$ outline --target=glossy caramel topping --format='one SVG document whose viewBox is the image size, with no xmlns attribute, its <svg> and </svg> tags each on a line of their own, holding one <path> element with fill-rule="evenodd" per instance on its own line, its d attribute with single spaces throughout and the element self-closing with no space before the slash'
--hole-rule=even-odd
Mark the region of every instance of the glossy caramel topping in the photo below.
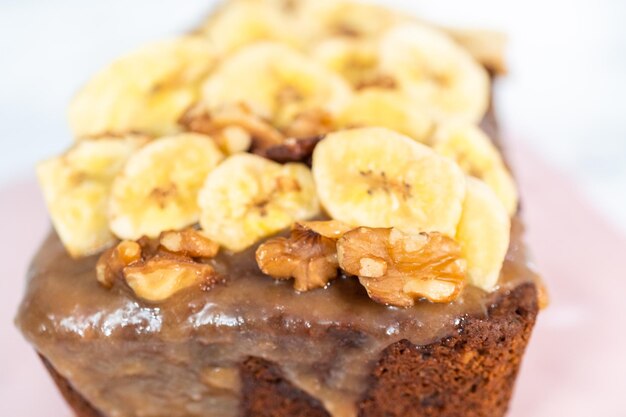
<svg viewBox="0 0 626 417">
<path fill-rule="evenodd" d="M 516 286 L 534 279 L 535 273 L 528 267 L 521 239 L 521 224 L 516 219 L 513 224 L 512 241 L 497 291 L 490 294 L 468 285 L 457 300 L 448 304 L 435 304 L 423 301 L 408 309 L 388 307 L 371 301 L 356 278 L 341 277 L 331 282 L 327 288 L 297 293 L 290 282 L 276 281 L 260 273 L 254 259 L 254 248 L 235 255 L 223 253 L 213 260 L 215 270 L 226 279 L 207 292 L 195 287 L 184 290 L 162 303 L 151 304 L 137 298 L 123 284 L 107 289 L 97 283 L 94 268 L 97 256 L 74 261 L 68 256 L 55 234 L 50 235 L 32 264 L 26 295 L 16 322 L 30 341 L 93 405 L 109 416 L 164 415 L 173 416 L 205 415 L 225 417 L 237 415 L 238 395 L 235 366 L 248 355 L 258 356 L 278 363 L 291 381 L 316 397 L 336 416 L 351 416 L 356 400 L 366 387 L 366 376 L 383 348 L 398 340 L 407 339 L 416 344 L 426 344 L 457 331 L 465 315 L 485 315 L 488 307 L 495 299 Z"/>
</svg>

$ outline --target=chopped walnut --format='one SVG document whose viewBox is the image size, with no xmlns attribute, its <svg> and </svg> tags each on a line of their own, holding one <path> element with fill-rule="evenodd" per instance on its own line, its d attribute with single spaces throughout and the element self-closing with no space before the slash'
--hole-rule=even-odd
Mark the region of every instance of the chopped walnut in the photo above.
<svg viewBox="0 0 626 417">
<path fill-rule="evenodd" d="M 545 310 L 550 304 L 550 295 L 546 285 L 538 276 L 534 280 L 537 288 L 538 294 L 538 304 L 540 310 Z"/>
<path fill-rule="evenodd" d="M 212 112 L 209 112 L 199 107 L 191 107 L 181 118 L 178 122 L 190 131 L 210 135 L 223 135 L 224 130 L 233 127 L 238 127 L 249 133 L 252 143 L 253 148 L 264 149 L 282 143 L 285 138 L 283 134 L 269 123 L 253 113 L 245 104 L 225 106 Z"/>
<path fill-rule="evenodd" d="M 113 285 L 123 268 L 141 260 L 142 256 L 142 248 L 140 244 L 134 241 L 122 241 L 116 246 L 105 251 L 100 257 L 96 265 L 96 276 L 98 281 L 104 286 L 109 288 Z"/>
<path fill-rule="evenodd" d="M 301 221 L 296 224 L 299 226 L 308 229 L 324 237 L 336 240 L 343 236 L 346 233 L 355 228 L 341 221 L 333 220 L 314 220 L 312 221 Z"/>
<path fill-rule="evenodd" d="M 158 239 L 151 239 L 144 237 L 136 241 L 122 241 L 115 247 L 102 254 L 96 265 L 97 279 L 103 285 L 109 289 L 117 280 L 124 280 L 137 296 L 146 300 L 156 302 L 164 300 L 180 290 L 195 285 L 201 285 L 206 289 L 216 282 L 218 278 L 213 268 L 201 261 L 215 256 L 219 249 L 218 245 L 194 229 L 189 228 L 184 230 L 163 232 Z"/>
<path fill-rule="evenodd" d="M 167 231 L 160 234 L 159 241 L 160 245 L 164 248 L 173 253 L 195 258 L 212 258 L 219 252 L 219 245 L 211 240 L 200 232 L 191 228 L 188 228 L 181 231 Z"/>
<path fill-rule="evenodd" d="M 461 257 L 460 246 L 455 240 L 440 233 L 423 233 L 416 235 L 406 234 L 394 228 L 374 228 L 360 227 L 343 235 L 337 242 L 338 261 L 341 269 L 350 274 L 358 276 L 361 283 L 366 289 L 369 297 L 378 302 L 401 307 L 408 307 L 414 305 L 416 299 L 425 298 L 433 302 L 449 302 L 456 298 L 465 284 L 466 270 L 465 262 Z"/>
<path fill-rule="evenodd" d="M 328 282 L 337 276 L 338 265 L 336 247 L 336 238 L 324 236 L 303 223 L 296 223 L 292 229 L 290 237 L 277 237 L 270 239 L 259 246 L 256 252 L 257 263 L 262 272 L 277 279 L 285 279 L 294 278 L 294 288 L 298 291 L 305 291 L 326 286 Z M 309 222 L 313 223 L 323 223 L 321 222 Z"/>
<path fill-rule="evenodd" d="M 138 297 L 148 301 L 155 302 L 163 301 L 179 291 L 195 285 L 201 285 L 206 288 L 217 281 L 217 275 L 210 265 L 196 262 L 192 260 L 176 256 L 172 257 L 162 255 L 158 255 L 151 259 L 128 266 L 123 269 L 123 274 L 125 281 Z"/>
<path fill-rule="evenodd" d="M 218 132 L 212 135 L 219 148 L 227 155 L 248 151 L 252 145 L 252 137 L 250 133 L 243 128 L 238 126 L 230 126 L 222 129 Z"/>
<path fill-rule="evenodd" d="M 336 129 L 334 120 L 331 114 L 324 110 L 320 109 L 312 109 L 298 114 L 295 118 L 284 131 L 285 137 L 296 138 L 306 138 L 319 137 Z"/>
<path fill-rule="evenodd" d="M 323 136 L 315 136 L 317 137 L 303 138 L 287 138 L 282 144 L 273 145 L 262 151 L 256 151 L 257 154 L 280 163 L 295 162 L 300 162 L 309 163 L 315 147 L 323 138 Z"/>
<path fill-rule="evenodd" d="M 199 105 L 193 106 L 184 113 L 178 122 L 187 130 L 212 136 L 222 150 L 228 154 L 245 151 L 251 148 L 254 153 L 282 162 L 303 161 L 310 157 L 316 144 L 321 140 L 321 136 L 335 129 L 334 118 L 327 112 L 320 109 L 313 109 L 298 114 L 290 121 L 288 126 L 280 129 L 273 126 L 270 122 L 255 114 L 246 104 L 241 104 L 225 106 L 210 112 Z M 283 94 L 288 94 L 292 90 L 287 89 Z M 276 154 L 276 158 L 272 158 L 271 154 Z M 269 148 L 273 150 L 268 154 Z"/>
</svg>

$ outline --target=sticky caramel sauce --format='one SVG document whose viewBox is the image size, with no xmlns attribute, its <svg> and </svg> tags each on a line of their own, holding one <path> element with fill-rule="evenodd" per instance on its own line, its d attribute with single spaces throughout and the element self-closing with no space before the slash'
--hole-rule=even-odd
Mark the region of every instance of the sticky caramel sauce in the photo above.
<svg viewBox="0 0 626 417">
<path fill-rule="evenodd" d="M 518 285 L 536 278 L 528 264 L 521 239 L 522 227 L 518 219 L 513 219 L 511 244 L 500 279 L 498 291 L 489 294 L 469 285 L 457 300 L 448 304 L 434 304 L 424 301 L 409 309 L 384 306 L 371 301 L 355 278 L 340 276 L 326 288 L 302 293 L 294 292 L 291 281 L 277 281 L 261 274 L 254 260 L 254 248 L 238 254 L 220 253 L 214 261 L 215 269 L 224 276 L 224 282 L 207 291 L 195 288 L 179 293 L 162 303 L 150 304 L 138 299 L 121 283 L 108 290 L 97 283 L 94 268 L 97 257 L 74 260 L 68 256 L 54 232 L 47 239 L 31 265 L 26 294 L 17 318 L 17 324 L 34 346 L 92 404 L 108 417 L 153 416 L 211 416 L 226 417 L 238 415 L 239 391 L 236 365 L 247 356 L 258 356 L 278 363 L 289 380 L 321 401 L 335 417 L 353 417 L 356 402 L 365 389 L 368 375 L 383 349 L 395 341 L 406 339 L 416 344 L 426 344 L 456 332 L 466 315 L 486 317 L 489 304 Z"/>
</svg>

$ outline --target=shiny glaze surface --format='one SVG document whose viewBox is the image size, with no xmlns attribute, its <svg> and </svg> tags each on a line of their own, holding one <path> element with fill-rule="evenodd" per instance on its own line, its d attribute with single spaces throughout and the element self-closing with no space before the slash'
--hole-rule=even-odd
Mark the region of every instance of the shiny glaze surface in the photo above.
<svg viewBox="0 0 626 417">
<path fill-rule="evenodd" d="M 522 227 L 518 219 L 513 220 L 511 244 L 497 291 L 489 294 L 469 285 L 455 302 L 447 304 L 420 302 L 413 308 L 403 309 L 384 306 L 371 301 L 355 278 L 339 277 L 326 288 L 305 293 L 295 293 L 291 281 L 276 281 L 262 274 L 254 261 L 254 248 L 238 254 L 222 253 L 212 262 L 225 281 L 206 292 L 196 288 L 184 291 L 159 304 L 149 304 L 138 299 L 121 283 L 108 290 L 97 284 L 94 268 L 96 257 L 73 260 L 68 256 L 54 233 L 49 236 L 32 264 L 26 294 L 17 319 L 18 324 L 28 339 L 90 402 L 108 417 L 127 416 L 235 416 L 238 412 L 237 364 L 248 355 L 259 356 L 278 363 L 291 381 L 322 401 L 333 416 L 354 416 L 354 404 L 366 387 L 368 374 L 383 348 L 405 338 L 416 344 L 426 344 L 457 331 L 466 315 L 485 316 L 489 305 L 515 286 L 537 278 L 528 264 L 521 237 Z"/>
</svg>

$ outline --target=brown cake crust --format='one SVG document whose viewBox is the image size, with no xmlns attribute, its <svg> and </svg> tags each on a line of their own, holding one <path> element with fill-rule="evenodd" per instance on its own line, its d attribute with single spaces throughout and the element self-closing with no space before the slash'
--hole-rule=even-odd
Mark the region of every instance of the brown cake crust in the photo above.
<svg viewBox="0 0 626 417">
<path fill-rule="evenodd" d="M 249 357 L 240 366 L 243 396 L 241 406 L 241 417 L 275 417 L 290 416 L 313 417 L 331 417 L 320 402 L 303 391 L 293 386 L 283 375 L 279 367 L 275 364 L 260 358 Z"/>
<path fill-rule="evenodd" d="M 405 340 L 389 346 L 383 353 L 372 375 L 370 388 L 359 405 L 359 417 L 423 416 L 450 417 L 499 417 L 505 414 L 513 389 L 516 376 L 538 312 L 537 291 L 534 284 L 523 284 L 490 308 L 488 320 L 481 320 L 468 318 L 459 329 L 458 334 L 426 346 L 416 346 Z"/>
<path fill-rule="evenodd" d="M 417 346 L 405 340 L 394 343 L 384 350 L 370 377 L 369 388 L 358 405 L 358 417 L 500 417 L 505 414 L 522 358 L 538 312 L 537 289 L 533 283 L 522 284 L 490 306 L 487 319 L 465 317 L 459 326 L 457 334 L 428 345 Z M 291 384 L 282 374 L 278 365 L 259 358 L 249 357 L 240 366 L 242 385 L 242 417 L 329 417 L 328 413 L 319 401 Z M 78 417 L 105 417 L 96 410 L 61 376 L 42 358 L 58 387 Z"/>
<path fill-rule="evenodd" d="M 68 380 L 58 373 L 44 356 L 40 355 L 41 358 L 45 366 L 63 397 L 73 410 L 77 417 L 105 417 L 80 395 L 71 385 Z"/>
</svg>

